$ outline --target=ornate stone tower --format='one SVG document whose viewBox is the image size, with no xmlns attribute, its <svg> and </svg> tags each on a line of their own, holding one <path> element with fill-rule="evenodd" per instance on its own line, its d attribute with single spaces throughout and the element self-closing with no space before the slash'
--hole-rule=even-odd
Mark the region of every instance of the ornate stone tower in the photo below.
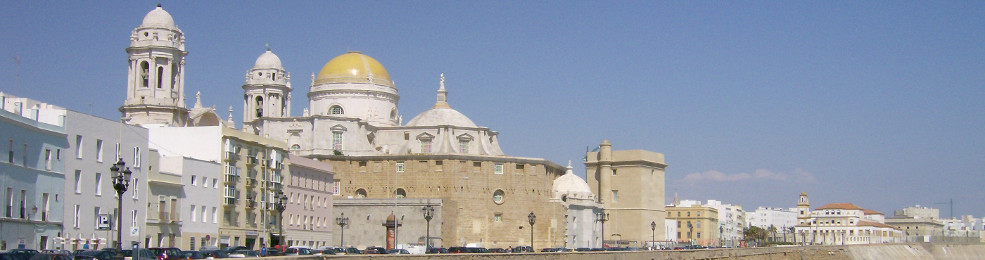
<svg viewBox="0 0 985 260">
<path fill-rule="evenodd" d="M 290 104 L 292 88 L 290 82 L 290 75 L 284 68 L 278 56 L 271 52 L 269 46 L 266 52 L 262 54 L 257 58 L 254 67 L 247 71 L 245 83 L 242 87 L 244 91 L 244 105 L 243 118 L 244 128 L 250 128 L 254 120 L 264 117 L 273 118 L 290 117 Z M 249 132 L 257 133 L 256 128 Z"/>
<path fill-rule="evenodd" d="M 188 111 L 184 104 L 184 65 L 186 53 L 184 44 L 185 39 L 181 30 L 176 27 L 172 16 L 159 5 L 145 16 L 141 25 L 134 29 L 130 37 L 130 45 L 126 50 L 129 56 L 129 65 L 127 85 L 127 97 L 124 104 L 119 110 L 122 114 L 122 121 L 129 124 L 152 125 L 185 126 L 188 116 Z"/>
<path fill-rule="evenodd" d="M 798 213 L 798 224 L 806 224 L 810 217 L 810 206 L 808 198 L 806 192 L 802 192 L 799 197 L 797 205 Z"/>
</svg>

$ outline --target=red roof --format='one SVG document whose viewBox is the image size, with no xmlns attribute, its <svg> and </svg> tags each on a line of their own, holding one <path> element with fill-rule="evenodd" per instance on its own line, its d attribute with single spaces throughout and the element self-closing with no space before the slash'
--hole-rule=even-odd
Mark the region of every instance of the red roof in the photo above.
<svg viewBox="0 0 985 260">
<path fill-rule="evenodd" d="M 857 226 L 871 226 L 876 227 L 887 228 L 896 229 L 895 227 L 880 223 L 864 221 L 859 220 Z"/>
<path fill-rule="evenodd" d="M 868 209 L 865 209 L 863 210 L 864 214 L 869 215 L 886 215 L 882 213 L 877 211 Z"/>
<path fill-rule="evenodd" d="M 815 209 L 817 210 L 834 209 L 855 210 L 865 210 L 863 209 L 850 203 L 830 203 Z"/>
</svg>

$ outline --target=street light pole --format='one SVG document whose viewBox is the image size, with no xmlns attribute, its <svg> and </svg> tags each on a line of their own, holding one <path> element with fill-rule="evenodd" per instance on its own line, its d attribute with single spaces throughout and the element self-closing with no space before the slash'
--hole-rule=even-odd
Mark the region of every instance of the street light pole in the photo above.
<svg viewBox="0 0 985 260">
<path fill-rule="evenodd" d="M 118 161 L 109 168 L 112 174 L 113 182 L 113 186 L 118 195 L 117 222 L 117 239 L 115 243 L 117 249 L 121 250 L 117 252 L 117 257 L 123 258 L 122 252 L 122 214 L 123 216 L 122 205 L 123 195 L 128 189 L 132 172 L 129 168 L 125 166 L 125 162 L 119 157 Z"/>
<path fill-rule="evenodd" d="M 530 226 L 530 232 L 531 236 L 530 247 L 532 251 L 533 252 L 537 252 L 534 250 L 534 246 L 533 225 L 535 224 L 536 216 L 533 212 L 530 212 L 528 215 L 528 219 Z"/>
<path fill-rule="evenodd" d="M 426 241 L 426 250 L 431 248 L 430 241 L 430 222 L 433 218 L 434 208 L 429 204 L 422 208 L 422 209 L 424 216 L 425 219 L 427 223 L 426 234 L 425 243 Z"/>
<path fill-rule="evenodd" d="M 279 218 L 280 220 L 278 224 L 279 230 L 279 241 L 281 246 L 281 250 L 285 250 L 285 241 L 284 241 L 286 237 L 283 231 L 283 214 L 286 209 L 287 197 L 282 191 L 278 191 L 277 196 L 277 203 L 276 208 L 279 213 Z"/>
<path fill-rule="evenodd" d="M 341 216 L 336 218 L 336 224 L 341 227 L 340 228 L 340 248 L 344 248 L 344 228 L 347 224 L 348 226 L 349 218 L 344 216 L 344 212 L 339 215 Z"/>
<path fill-rule="evenodd" d="M 604 237 L 605 236 L 604 229 L 604 223 L 609 220 L 609 214 L 604 212 L 604 209 L 600 210 L 602 211 L 596 213 L 596 217 L 597 221 L 601 222 L 601 234 L 600 236 L 601 248 L 605 248 Z"/>
</svg>

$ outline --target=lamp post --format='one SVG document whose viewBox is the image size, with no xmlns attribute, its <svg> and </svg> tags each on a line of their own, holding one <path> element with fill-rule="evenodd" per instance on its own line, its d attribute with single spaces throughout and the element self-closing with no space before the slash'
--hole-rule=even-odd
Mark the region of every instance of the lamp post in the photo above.
<svg viewBox="0 0 985 260">
<path fill-rule="evenodd" d="M 600 237 L 601 247 L 605 249 L 604 237 L 605 233 L 604 232 L 604 223 L 609 220 L 609 214 L 604 212 L 604 209 L 600 210 L 602 211 L 596 213 L 596 218 L 598 222 L 601 222 L 601 232 Z"/>
<path fill-rule="evenodd" d="M 650 245 L 652 251 L 655 243 L 655 230 L 657 223 L 656 225 L 655 221 L 652 221 L 650 225 L 651 227 L 651 241 Z"/>
<path fill-rule="evenodd" d="M 533 234 L 533 225 L 535 224 L 536 216 L 533 212 L 530 212 L 528 215 L 528 219 L 530 226 L 530 232 L 531 236 L 530 247 L 532 251 L 533 252 L 537 252 L 534 250 L 533 243 L 534 239 Z"/>
<path fill-rule="evenodd" d="M 336 224 L 341 227 L 340 228 L 340 247 L 344 247 L 344 228 L 347 224 L 348 226 L 349 218 L 344 216 L 344 212 L 339 215 L 341 216 L 336 218 Z"/>
<path fill-rule="evenodd" d="M 129 168 L 125 166 L 125 162 L 120 157 L 117 162 L 110 167 L 113 181 L 113 187 L 117 192 L 118 196 L 117 221 L 117 239 L 115 242 L 117 249 L 121 250 L 117 252 L 119 258 L 123 259 L 122 253 L 122 205 L 123 195 L 128 189 L 130 182 L 132 172 Z"/>
<path fill-rule="evenodd" d="M 281 246 L 281 250 L 284 250 L 285 246 L 285 235 L 283 232 L 283 214 L 286 209 L 287 197 L 282 191 L 278 191 L 277 196 L 277 200 L 276 209 L 279 213 L 280 224 L 278 222 L 279 232 L 279 241 Z"/>
<path fill-rule="evenodd" d="M 424 216 L 424 218 L 427 222 L 425 242 L 426 242 L 426 249 L 430 249 L 431 248 L 430 241 L 430 222 L 433 218 L 434 211 L 434 207 L 429 204 L 422 208 L 422 209 Z"/>
</svg>

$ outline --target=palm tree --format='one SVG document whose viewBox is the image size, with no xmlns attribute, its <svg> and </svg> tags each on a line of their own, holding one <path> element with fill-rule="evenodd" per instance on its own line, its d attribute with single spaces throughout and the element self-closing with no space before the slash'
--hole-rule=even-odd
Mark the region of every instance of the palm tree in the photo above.
<svg viewBox="0 0 985 260">
<path fill-rule="evenodd" d="M 775 237 L 777 230 L 777 228 L 773 225 L 772 224 L 768 227 L 767 232 L 771 235 L 770 240 L 770 242 L 774 242 L 776 241 Z"/>
</svg>

